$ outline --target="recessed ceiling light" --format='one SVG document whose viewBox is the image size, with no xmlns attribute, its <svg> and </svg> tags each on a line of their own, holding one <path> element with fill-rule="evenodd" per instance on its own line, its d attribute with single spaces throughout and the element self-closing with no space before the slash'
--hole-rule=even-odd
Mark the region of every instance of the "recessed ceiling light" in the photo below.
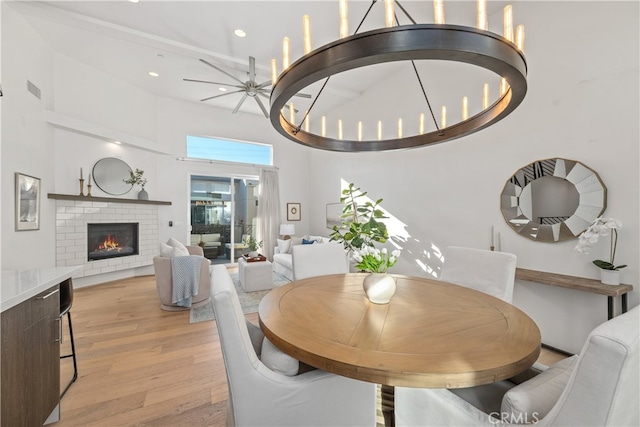
<svg viewBox="0 0 640 427">
<path fill-rule="evenodd" d="M 234 34 L 238 37 L 243 38 L 247 36 L 246 32 L 241 29 L 236 29 L 235 31 L 234 29 Z"/>
<path fill-rule="evenodd" d="M 140 1 L 138 0 L 128 0 L 129 2 L 133 3 L 137 3 Z"/>
<path fill-rule="evenodd" d="M 113 143 L 117 145 L 121 145 L 122 143 L 119 141 L 113 141 Z"/>
<path fill-rule="evenodd" d="M 219 91 L 226 92 L 227 90 L 227 89 L 223 87 L 219 87 Z"/>
<path fill-rule="evenodd" d="M 156 72 L 152 71 L 151 70 L 148 74 L 153 77 L 157 77 L 160 75 Z"/>
</svg>

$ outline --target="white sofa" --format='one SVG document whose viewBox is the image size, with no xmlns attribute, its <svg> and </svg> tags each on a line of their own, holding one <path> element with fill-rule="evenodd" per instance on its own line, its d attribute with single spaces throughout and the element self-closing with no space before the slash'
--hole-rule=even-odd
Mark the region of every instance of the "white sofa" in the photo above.
<svg viewBox="0 0 640 427">
<path fill-rule="evenodd" d="M 292 281 L 294 280 L 293 261 L 293 246 L 303 244 L 303 239 L 307 241 L 314 241 L 314 244 L 321 244 L 329 242 L 329 238 L 321 236 L 311 236 L 295 237 L 295 236 L 288 240 L 278 240 L 278 244 L 274 249 L 273 262 L 272 267 L 274 272 Z"/>
</svg>

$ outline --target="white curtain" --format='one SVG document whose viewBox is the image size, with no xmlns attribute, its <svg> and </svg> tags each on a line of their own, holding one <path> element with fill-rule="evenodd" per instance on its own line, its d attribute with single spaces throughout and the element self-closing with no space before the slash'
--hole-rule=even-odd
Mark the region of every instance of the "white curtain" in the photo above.
<svg viewBox="0 0 640 427">
<path fill-rule="evenodd" d="M 263 245 L 261 252 L 267 259 L 272 260 L 274 248 L 277 244 L 276 240 L 278 236 L 281 217 L 280 212 L 279 179 L 278 171 L 275 169 L 269 169 L 263 168 L 260 172 L 260 187 L 258 203 L 257 234 L 257 241 L 263 240 Z"/>
</svg>

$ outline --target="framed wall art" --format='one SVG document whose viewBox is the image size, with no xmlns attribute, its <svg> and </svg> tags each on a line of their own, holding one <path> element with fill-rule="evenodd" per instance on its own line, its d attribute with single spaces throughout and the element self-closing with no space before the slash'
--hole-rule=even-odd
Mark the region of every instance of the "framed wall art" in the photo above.
<svg viewBox="0 0 640 427">
<path fill-rule="evenodd" d="M 301 204 L 299 203 L 287 203 L 287 221 L 300 221 L 301 219 Z"/>
<path fill-rule="evenodd" d="M 39 230 L 40 210 L 40 194 L 41 192 L 40 179 L 35 177 L 19 173 L 15 173 L 15 227 L 16 231 L 34 230 Z"/>
</svg>

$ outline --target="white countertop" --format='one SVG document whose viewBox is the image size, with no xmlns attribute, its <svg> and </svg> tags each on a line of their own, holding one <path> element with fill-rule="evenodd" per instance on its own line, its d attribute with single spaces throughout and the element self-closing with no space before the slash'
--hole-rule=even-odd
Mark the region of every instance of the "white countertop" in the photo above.
<svg viewBox="0 0 640 427">
<path fill-rule="evenodd" d="M 0 287 L 1 313 L 21 303 L 70 277 L 76 272 L 81 270 L 83 266 L 73 266 L 71 267 L 60 267 L 38 268 L 23 270 L 5 270 L 1 271 Z"/>
</svg>

